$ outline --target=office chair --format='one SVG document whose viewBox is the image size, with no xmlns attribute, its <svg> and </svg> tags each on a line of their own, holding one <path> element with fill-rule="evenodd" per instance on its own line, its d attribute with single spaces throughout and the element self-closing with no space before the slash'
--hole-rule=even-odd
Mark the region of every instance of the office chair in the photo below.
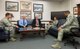
<svg viewBox="0 0 80 49">
<path fill-rule="evenodd" d="M 76 28 L 71 28 L 70 31 L 70 33 L 66 33 L 65 37 L 66 35 L 67 37 L 66 42 L 63 44 L 66 45 L 67 43 L 71 43 L 75 49 L 77 49 L 77 45 L 80 45 L 80 43 L 74 39 L 76 38 L 74 37 L 80 37 L 80 17 L 77 17 L 79 25 L 79 27 L 78 28 L 74 27 Z"/>
</svg>

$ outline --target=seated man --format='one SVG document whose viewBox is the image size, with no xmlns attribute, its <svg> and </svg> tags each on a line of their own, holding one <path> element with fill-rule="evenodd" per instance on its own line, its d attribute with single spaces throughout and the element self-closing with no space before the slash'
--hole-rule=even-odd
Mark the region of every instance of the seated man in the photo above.
<svg viewBox="0 0 80 49">
<path fill-rule="evenodd" d="M 18 22 L 19 27 L 23 27 L 23 28 L 27 27 L 27 21 L 26 16 L 22 16 L 20 20 Z"/>
<path fill-rule="evenodd" d="M 13 16 L 13 14 L 11 13 L 6 13 L 4 18 L 1 20 L 0 25 L 0 26 L 5 27 L 6 31 L 9 31 L 10 33 L 10 39 L 13 41 L 17 40 L 14 38 L 15 32 L 15 28 L 14 27 L 18 28 L 18 26 L 13 25 L 10 20 Z"/>
<path fill-rule="evenodd" d="M 37 15 L 34 20 L 32 22 L 32 27 L 42 27 L 40 19 L 38 19 Z"/>
<path fill-rule="evenodd" d="M 66 21 L 65 23 L 58 28 L 58 34 L 57 41 L 55 45 L 52 45 L 53 48 L 61 48 L 60 44 L 62 40 L 63 36 L 64 31 L 65 32 L 69 32 L 71 28 L 75 27 L 79 27 L 78 21 L 76 17 L 69 15 L 70 13 L 71 12 L 67 11 L 63 13 L 65 14 L 63 15 L 67 16 Z"/>
</svg>

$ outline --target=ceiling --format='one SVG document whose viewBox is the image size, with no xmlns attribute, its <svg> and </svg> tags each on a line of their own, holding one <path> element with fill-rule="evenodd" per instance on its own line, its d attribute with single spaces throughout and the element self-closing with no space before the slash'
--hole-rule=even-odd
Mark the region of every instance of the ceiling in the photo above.
<svg viewBox="0 0 80 49">
<path fill-rule="evenodd" d="M 64 1 L 62 0 L 47 0 L 50 1 Z"/>
<path fill-rule="evenodd" d="M 65 1 L 63 0 L 35 0 L 38 1 Z"/>
</svg>

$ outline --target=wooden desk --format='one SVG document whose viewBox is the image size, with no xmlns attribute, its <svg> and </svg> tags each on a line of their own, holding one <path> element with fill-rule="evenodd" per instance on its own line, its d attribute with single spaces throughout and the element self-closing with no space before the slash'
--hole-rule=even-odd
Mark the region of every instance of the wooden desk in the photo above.
<svg viewBox="0 0 80 49">
<path fill-rule="evenodd" d="M 38 29 L 30 28 L 19 28 L 20 36 L 21 41 L 24 37 L 24 35 L 25 35 L 29 33 L 35 33 L 33 32 L 40 34 L 40 37 L 41 35 L 44 39 L 45 37 L 45 29 L 43 28 Z"/>
</svg>

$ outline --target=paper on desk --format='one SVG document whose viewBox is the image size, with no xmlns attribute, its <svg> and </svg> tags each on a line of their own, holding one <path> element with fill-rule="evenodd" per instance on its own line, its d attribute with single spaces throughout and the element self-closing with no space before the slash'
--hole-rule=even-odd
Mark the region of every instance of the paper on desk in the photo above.
<svg viewBox="0 0 80 49">
<path fill-rule="evenodd" d="M 36 28 L 32 28 L 35 29 L 41 29 L 38 27 L 34 27 Z"/>
</svg>

